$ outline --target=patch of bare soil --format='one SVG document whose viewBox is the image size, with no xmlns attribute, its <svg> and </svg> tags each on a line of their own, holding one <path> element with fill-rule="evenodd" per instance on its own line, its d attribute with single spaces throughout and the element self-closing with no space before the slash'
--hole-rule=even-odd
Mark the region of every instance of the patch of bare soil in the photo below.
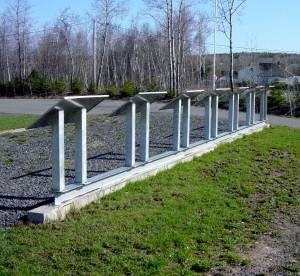
<svg viewBox="0 0 300 276">
<path fill-rule="evenodd" d="M 273 231 L 264 235 L 248 250 L 242 249 L 237 253 L 244 259 L 249 260 L 250 264 L 246 266 L 228 266 L 220 268 L 209 274 L 212 275 L 300 275 L 299 267 L 300 269 L 300 226 L 299 221 L 300 215 L 296 214 L 293 218 L 284 219 L 278 218 L 276 223 L 273 224 Z"/>
</svg>

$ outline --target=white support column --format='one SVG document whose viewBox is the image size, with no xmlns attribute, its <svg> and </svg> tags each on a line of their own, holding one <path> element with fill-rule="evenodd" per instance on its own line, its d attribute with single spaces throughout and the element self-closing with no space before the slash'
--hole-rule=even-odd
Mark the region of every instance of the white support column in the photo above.
<svg viewBox="0 0 300 276">
<path fill-rule="evenodd" d="M 140 155 L 141 161 L 147 162 L 149 158 L 149 134 L 150 114 L 150 103 L 148 102 L 146 102 L 142 104 L 141 111 L 141 127 L 140 146 Z"/>
<path fill-rule="evenodd" d="M 267 89 L 266 91 L 265 89 L 264 94 L 264 118 L 265 122 L 267 120 L 268 106 Z"/>
<path fill-rule="evenodd" d="M 82 184 L 86 183 L 87 179 L 87 157 L 86 124 L 86 113 L 87 113 L 85 108 L 83 108 L 79 110 L 75 116 L 75 182 L 81 184 Z"/>
<path fill-rule="evenodd" d="M 235 95 L 233 92 L 229 97 L 229 102 L 228 119 L 228 131 L 230 132 L 234 131 L 234 112 L 235 114 L 234 109 L 234 99 Z"/>
<path fill-rule="evenodd" d="M 208 140 L 212 139 L 211 138 L 211 98 L 212 98 L 210 94 L 205 100 L 205 109 L 204 126 L 204 138 Z"/>
<path fill-rule="evenodd" d="M 252 98 L 251 96 L 251 92 L 250 92 L 246 94 L 246 125 L 249 126 L 251 125 L 251 105 L 252 107 L 251 102 Z"/>
<path fill-rule="evenodd" d="M 254 124 L 255 122 L 255 91 L 252 91 L 251 94 L 251 124 Z"/>
<path fill-rule="evenodd" d="M 182 100 L 183 108 L 183 143 L 182 143 L 184 147 L 189 147 L 190 143 L 190 113 L 191 99 L 189 98 L 185 98 L 187 99 Z"/>
<path fill-rule="evenodd" d="M 218 136 L 218 99 L 219 101 L 218 95 L 213 95 L 212 98 L 212 113 L 211 117 L 212 119 L 211 128 L 211 137 L 213 138 L 217 138 Z"/>
<path fill-rule="evenodd" d="M 52 187 L 53 191 L 60 192 L 64 190 L 65 186 L 65 164 L 64 141 L 64 111 L 61 109 L 57 109 L 56 113 L 53 119 L 52 126 L 52 175 L 53 185 Z"/>
<path fill-rule="evenodd" d="M 234 98 L 234 130 L 238 130 L 239 126 L 239 94 L 237 93 L 235 93 Z"/>
<path fill-rule="evenodd" d="M 260 121 L 264 121 L 264 116 L 265 112 L 264 107 L 265 109 L 264 100 L 264 91 L 261 91 L 260 96 L 260 111 L 259 109 L 260 115 Z"/>
<path fill-rule="evenodd" d="M 174 103 L 173 116 L 173 150 L 175 151 L 179 151 L 180 149 L 180 140 L 181 122 L 181 99 L 177 99 Z"/>
<path fill-rule="evenodd" d="M 125 153 L 126 157 L 125 164 L 128 167 L 133 167 L 135 164 L 135 131 L 136 111 L 136 105 L 134 102 L 130 102 L 130 103 L 127 109 L 126 118 L 126 127 L 125 132 L 126 130 L 125 139 Z"/>
</svg>

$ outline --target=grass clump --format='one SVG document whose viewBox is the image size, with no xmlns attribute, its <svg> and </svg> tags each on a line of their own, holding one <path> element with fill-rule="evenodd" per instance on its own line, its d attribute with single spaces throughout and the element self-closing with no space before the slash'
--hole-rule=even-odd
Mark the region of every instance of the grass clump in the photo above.
<svg viewBox="0 0 300 276">
<path fill-rule="evenodd" d="M 19 135 L 11 135 L 9 138 L 9 139 L 14 141 L 18 144 L 20 145 L 25 143 L 26 142 L 27 142 L 30 137 L 25 135 L 21 135 L 21 134 Z"/>
<path fill-rule="evenodd" d="M 0 131 L 3 131 L 12 129 L 25 128 L 29 126 L 36 118 L 36 116 L 32 115 L 0 115 Z"/>
<path fill-rule="evenodd" d="M 227 262 L 227 263 L 232 265 L 236 265 L 240 264 L 242 260 L 241 257 L 231 252 L 227 253 L 223 254 L 225 255 L 220 256 L 221 260 L 223 260 Z"/>
<path fill-rule="evenodd" d="M 211 270 L 213 266 L 213 263 L 211 261 L 207 260 L 201 260 L 191 266 L 191 271 L 198 273 L 201 272 L 207 272 Z"/>
<path fill-rule="evenodd" d="M 269 228 L 277 212 L 290 216 L 299 210 L 300 130 L 278 127 L 266 130 L 260 133 L 245 137 L 228 145 L 222 145 L 213 152 L 187 163 L 180 164 L 151 178 L 128 185 L 123 189 L 104 198 L 98 203 L 94 203 L 79 211 L 75 211 L 63 222 L 57 222 L 46 225 L 21 226 L 0 230 L 0 270 L 2 274 L 17 274 L 21 275 L 34 274 L 89 274 L 114 275 L 127 274 L 142 275 L 186 274 L 206 272 L 223 262 L 243 265 L 243 261 L 236 253 L 236 248 L 251 243 Z"/>
<path fill-rule="evenodd" d="M 289 264 L 284 268 L 288 271 L 294 273 L 300 273 L 300 264 L 293 263 L 291 263 Z"/>
</svg>

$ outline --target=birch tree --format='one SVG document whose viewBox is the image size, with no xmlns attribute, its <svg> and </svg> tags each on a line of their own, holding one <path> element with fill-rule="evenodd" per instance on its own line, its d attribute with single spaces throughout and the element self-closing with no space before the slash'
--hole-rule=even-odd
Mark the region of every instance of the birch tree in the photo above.
<svg viewBox="0 0 300 276">
<path fill-rule="evenodd" d="M 107 56 L 107 49 L 109 42 L 109 38 L 115 18 L 119 16 L 124 12 L 126 7 L 125 2 L 116 0 L 94 0 L 93 7 L 95 11 L 96 17 L 96 22 L 100 25 L 100 29 L 102 40 L 102 48 L 101 52 L 98 66 L 97 83 L 97 87 L 100 87 L 102 83 L 103 71 L 104 63 Z"/>
<path fill-rule="evenodd" d="M 230 87 L 233 92 L 234 87 L 233 76 L 233 30 L 234 18 L 243 5 L 245 4 L 246 0 L 218 0 L 218 9 L 220 14 L 221 20 L 221 29 L 224 34 L 228 40 L 229 41 L 230 63 L 230 72 L 229 70 L 230 78 Z"/>
<path fill-rule="evenodd" d="M 14 35 L 16 42 L 17 53 L 18 63 L 18 76 L 20 81 L 24 80 L 26 73 L 26 67 L 28 42 L 29 38 L 30 22 L 29 14 L 30 8 L 26 0 L 14 0 L 12 4 L 9 7 L 8 14 L 9 12 L 9 20 L 13 23 Z"/>
</svg>

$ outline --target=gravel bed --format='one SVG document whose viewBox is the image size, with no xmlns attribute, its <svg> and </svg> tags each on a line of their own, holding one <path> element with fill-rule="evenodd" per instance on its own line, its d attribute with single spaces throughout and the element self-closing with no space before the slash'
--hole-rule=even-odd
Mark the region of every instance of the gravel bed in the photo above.
<svg viewBox="0 0 300 276">
<path fill-rule="evenodd" d="M 18 134 L 11 134 L 0 138 L 0 227 L 12 226 L 30 210 L 30 209 L 53 201 L 53 195 L 51 192 L 51 161 L 50 157 L 51 149 L 51 133 L 49 128 L 43 128 L 41 129 L 33 130 Z M 88 120 L 88 136 L 87 140 L 88 148 L 88 177 L 94 176 L 115 168 L 122 167 L 125 159 L 124 152 L 124 117 L 91 116 Z M 170 150 L 172 139 L 172 118 L 171 114 L 159 113 L 151 114 L 150 129 L 150 157 L 157 154 Z M 65 155 L 66 179 L 67 183 L 72 182 L 74 178 L 74 127 L 71 125 L 66 125 L 65 132 Z M 195 142 L 203 139 L 203 118 L 191 117 L 191 142 Z M 139 141 L 139 115 L 137 118 L 137 159 L 138 161 Z M 227 127 L 225 122 L 219 121 L 220 133 Z"/>
</svg>

